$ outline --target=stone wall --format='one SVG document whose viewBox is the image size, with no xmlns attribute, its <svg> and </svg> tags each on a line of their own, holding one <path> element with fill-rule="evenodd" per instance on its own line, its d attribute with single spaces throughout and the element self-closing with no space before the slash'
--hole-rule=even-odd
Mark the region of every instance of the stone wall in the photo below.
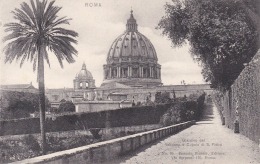
<svg viewBox="0 0 260 164">
<path fill-rule="evenodd" d="M 140 88 L 136 87 L 130 88 L 104 88 L 100 87 L 95 89 L 96 94 L 96 99 L 101 100 L 108 100 L 110 94 L 113 93 L 117 93 L 126 94 L 127 96 L 127 100 L 131 101 L 140 102 L 145 102 L 147 98 L 151 96 L 151 101 L 154 101 L 156 92 L 168 92 L 172 94 L 174 90 L 177 97 L 183 97 L 184 95 L 188 96 L 195 93 L 200 92 L 206 92 L 207 94 L 211 94 L 212 89 L 211 89 L 209 84 L 193 84 L 191 85 L 169 85 L 154 87 L 148 87 Z M 93 92 L 93 90 L 75 90 L 67 88 L 68 89 L 47 89 L 46 91 L 46 95 L 50 101 L 51 102 L 59 102 L 63 99 L 68 100 L 73 100 L 72 97 L 78 95 L 80 95 L 86 99 L 92 100 L 93 99 L 86 98 L 88 94 Z"/>
<path fill-rule="evenodd" d="M 234 130 L 235 113 L 237 108 L 239 119 L 239 127 L 240 133 L 246 136 L 255 142 L 259 143 L 260 137 L 260 49 L 249 64 L 247 64 L 244 69 L 236 80 L 233 84 L 230 90 L 224 94 L 222 102 L 224 109 L 223 114 L 224 114 L 226 126 Z"/>
<path fill-rule="evenodd" d="M 76 112 L 97 112 L 111 110 L 116 110 L 122 108 L 127 108 L 132 107 L 132 103 L 129 101 L 122 101 L 124 102 L 118 101 L 84 101 L 80 102 L 76 102 L 74 103 L 76 108 Z"/>
<path fill-rule="evenodd" d="M 124 137 L 119 138 L 93 144 L 72 149 L 58 152 L 21 161 L 13 162 L 16 163 L 44 163 L 48 164 L 55 163 L 69 163 L 73 164 L 75 163 L 79 164 L 92 163 L 99 163 L 103 162 L 110 161 L 130 152 L 132 152 L 144 146 L 145 145 L 161 139 L 170 135 L 174 134 L 179 131 L 183 129 L 187 128 L 194 124 L 194 121 L 187 122 L 162 128 L 154 130 L 136 134 Z"/>
<path fill-rule="evenodd" d="M 131 101 L 138 102 L 145 102 L 148 96 L 152 100 L 150 101 L 154 101 L 155 99 L 156 92 L 166 92 L 170 93 L 170 96 L 172 96 L 174 90 L 176 97 L 183 97 L 184 95 L 188 96 L 192 94 L 200 93 L 205 92 L 210 95 L 212 91 L 209 84 L 195 84 L 193 85 L 168 85 L 155 87 L 139 88 L 97 88 L 96 90 L 97 92 L 102 98 L 104 100 L 107 98 L 110 93 L 115 93 L 113 92 L 127 94 L 127 99 Z"/>
</svg>

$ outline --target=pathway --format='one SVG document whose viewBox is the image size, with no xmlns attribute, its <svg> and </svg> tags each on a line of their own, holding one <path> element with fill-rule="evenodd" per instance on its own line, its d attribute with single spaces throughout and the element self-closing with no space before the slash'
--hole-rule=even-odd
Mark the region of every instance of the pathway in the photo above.
<svg viewBox="0 0 260 164">
<path fill-rule="evenodd" d="M 137 152 L 125 156 L 121 159 L 114 161 L 110 161 L 110 163 L 142 164 L 204 164 L 260 164 L 260 151 L 258 146 L 247 138 L 239 134 L 234 134 L 233 131 L 221 125 L 220 117 L 215 106 L 207 105 L 207 107 L 203 119 L 191 127 L 156 143 L 145 147 Z"/>
</svg>

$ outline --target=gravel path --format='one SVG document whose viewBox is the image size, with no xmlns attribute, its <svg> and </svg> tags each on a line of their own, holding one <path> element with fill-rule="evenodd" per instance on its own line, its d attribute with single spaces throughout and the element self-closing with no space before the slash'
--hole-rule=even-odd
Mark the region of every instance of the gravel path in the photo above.
<svg viewBox="0 0 260 164">
<path fill-rule="evenodd" d="M 259 148 L 256 143 L 252 142 L 247 138 L 239 134 L 236 134 L 231 130 L 221 125 L 220 117 L 215 106 L 207 105 L 203 119 L 191 127 L 165 139 L 154 144 L 146 147 L 117 161 L 110 161 L 110 163 L 142 164 L 212 164 L 260 164 L 260 152 Z"/>
</svg>

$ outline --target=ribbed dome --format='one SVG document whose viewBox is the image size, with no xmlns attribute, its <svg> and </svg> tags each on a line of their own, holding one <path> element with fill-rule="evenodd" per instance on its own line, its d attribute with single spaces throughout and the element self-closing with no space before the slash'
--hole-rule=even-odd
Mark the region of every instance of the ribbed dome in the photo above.
<svg viewBox="0 0 260 164">
<path fill-rule="evenodd" d="M 117 38 L 112 44 L 109 50 L 107 57 L 107 61 L 109 62 L 113 62 L 114 58 L 117 62 L 119 60 L 117 59 L 126 60 L 129 58 L 133 58 L 137 59 L 144 60 L 148 59 L 152 61 L 157 61 L 157 55 L 154 47 L 150 41 L 149 39 L 139 32 L 138 33 L 136 21 L 134 18 L 131 10 L 131 14 L 129 19 L 128 19 L 126 27 L 127 27 L 126 31 Z"/>
<path fill-rule="evenodd" d="M 86 69 L 86 67 L 85 62 L 82 66 L 82 68 L 78 74 L 76 76 L 77 79 L 93 79 L 93 77 L 91 73 Z"/>
<path fill-rule="evenodd" d="M 123 34 L 119 35 L 112 44 L 108 52 L 107 57 L 107 63 L 103 66 L 104 72 L 104 80 L 102 84 L 103 85 L 115 82 L 130 86 L 148 86 L 156 86 L 161 85 L 161 66 L 158 62 L 157 55 L 155 49 L 150 40 L 138 31 L 136 21 L 133 15 L 133 11 L 131 10 L 130 18 L 127 21 L 126 30 Z"/>
<path fill-rule="evenodd" d="M 156 52 L 151 42 L 143 35 L 140 32 L 136 31 L 130 32 L 126 31 L 125 33 L 121 35 L 113 42 L 111 47 L 108 53 L 108 57 L 107 60 L 113 59 L 114 58 L 118 58 L 133 57 L 146 58 L 153 59 L 157 61 L 157 57 Z"/>
</svg>

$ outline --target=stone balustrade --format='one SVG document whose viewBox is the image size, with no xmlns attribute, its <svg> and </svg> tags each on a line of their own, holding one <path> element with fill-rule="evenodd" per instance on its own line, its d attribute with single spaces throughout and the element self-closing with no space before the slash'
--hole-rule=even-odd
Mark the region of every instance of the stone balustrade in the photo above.
<svg viewBox="0 0 260 164">
<path fill-rule="evenodd" d="M 153 142 L 178 132 L 195 124 L 195 121 L 190 121 L 179 124 L 161 128 L 154 130 L 149 131 L 127 136 L 106 141 L 97 143 L 76 148 L 58 152 L 46 155 L 20 161 L 14 162 L 15 163 L 23 163 L 27 164 L 34 163 L 53 163 L 57 164 L 62 163 L 75 163 L 79 164 L 92 163 L 98 163 L 107 161 L 112 160 L 118 158 L 123 155 L 133 151 L 145 145 Z"/>
</svg>

